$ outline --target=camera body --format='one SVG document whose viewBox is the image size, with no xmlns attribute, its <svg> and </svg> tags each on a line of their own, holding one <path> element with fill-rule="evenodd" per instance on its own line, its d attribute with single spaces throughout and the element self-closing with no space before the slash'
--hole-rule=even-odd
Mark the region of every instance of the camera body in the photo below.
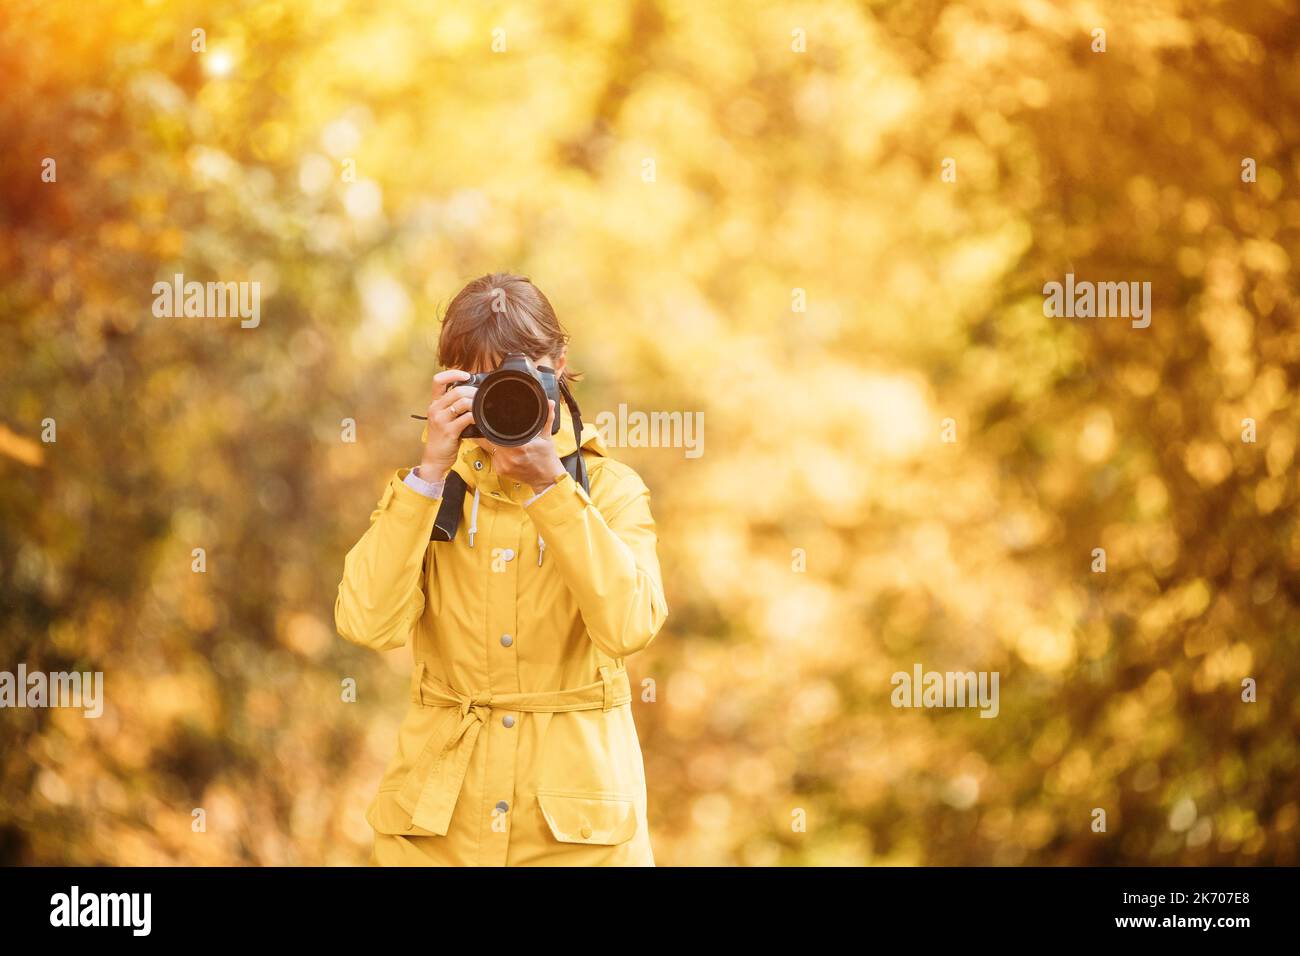
<svg viewBox="0 0 1300 956">
<path fill-rule="evenodd" d="M 558 432 L 560 425 L 561 396 L 557 374 L 548 366 L 536 366 L 524 353 L 508 353 L 495 370 L 473 374 L 469 380 L 456 383 L 451 387 L 469 386 L 477 388 L 472 408 L 475 423 L 468 426 L 461 434 L 461 438 L 481 438 L 504 447 L 520 446 L 532 440 L 544 428 L 549 410 L 548 401 L 556 401 L 556 412 L 551 434 Z"/>
</svg>

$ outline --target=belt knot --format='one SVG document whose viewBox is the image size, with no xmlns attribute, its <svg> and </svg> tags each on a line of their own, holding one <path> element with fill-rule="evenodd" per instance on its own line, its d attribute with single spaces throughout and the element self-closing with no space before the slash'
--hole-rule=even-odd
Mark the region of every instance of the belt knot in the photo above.
<svg viewBox="0 0 1300 956">
<path fill-rule="evenodd" d="M 486 722 L 492 708 L 492 695 L 487 692 L 477 692 L 463 698 L 460 704 L 460 711 L 463 718 L 468 717 L 472 712 L 479 721 Z"/>
</svg>

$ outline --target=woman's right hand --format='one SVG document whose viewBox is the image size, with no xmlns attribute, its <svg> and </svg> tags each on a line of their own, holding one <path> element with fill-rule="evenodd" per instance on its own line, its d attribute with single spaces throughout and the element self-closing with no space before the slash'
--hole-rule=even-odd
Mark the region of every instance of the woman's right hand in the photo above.
<svg viewBox="0 0 1300 956">
<path fill-rule="evenodd" d="M 447 369 L 436 374 L 433 379 L 433 398 L 427 409 L 428 434 L 422 460 L 418 472 L 420 478 L 427 481 L 441 480 L 455 463 L 463 430 L 473 422 L 472 405 L 477 388 L 465 386 L 453 387 L 453 383 L 468 380 L 471 376 L 467 372 L 457 369 Z"/>
</svg>

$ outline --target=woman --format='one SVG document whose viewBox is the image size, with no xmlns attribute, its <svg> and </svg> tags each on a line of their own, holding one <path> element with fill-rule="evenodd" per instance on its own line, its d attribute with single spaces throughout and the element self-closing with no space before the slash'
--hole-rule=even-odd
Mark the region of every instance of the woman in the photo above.
<svg viewBox="0 0 1300 956">
<path fill-rule="evenodd" d="M 472 281 L 452 300 L 438 341 L 442 371 L 435 376 L 421 464 L 398 470 L 388 483 L 365 533 L 346 558 L 335 609 L 338 632 L 349 641 L 381 651 L 411 643 L 414 663 L 408 711 L 400 728 L 397 749 L 366 816 L 376 833 L 372 862 L 381 865 L 655 865 L 647 827 L 644 771 L 623 658 L 649 645 L 667 617 L 647 488 L 633 469 L 609 457 L 593 425 L 582 423 L 579 439 L 570 414 L 550 404 L 563 423 L 553 436 L 550 422 L 533 441 L 514 449 L 460 436 L 473 419 L 468 371 L 489 371 L 509 352 L 521 352 L 569 382 L 579 377 L 566 366 L 567 337 L 546 297 L 524 277 L 497 273 Z M 453 470 L 466 484 L 461 522 L 451 540 L 430 541 L 447 474 Z M 560 463 L 580 446 L 586 464 L 589 494 Z"/>
</svg>

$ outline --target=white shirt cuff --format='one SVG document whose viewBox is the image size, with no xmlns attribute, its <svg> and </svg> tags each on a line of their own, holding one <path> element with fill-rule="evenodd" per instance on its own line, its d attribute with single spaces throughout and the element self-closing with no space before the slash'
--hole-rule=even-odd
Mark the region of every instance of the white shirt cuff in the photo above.
<svg viewBox="0 0 1300 956">
<path fill-rule="evenodd" d="M 420 494 L 430 498 L 438 498 L 442 497 L 445 479 L 430 482 L 423 479 L 418 476 L 415 468 L 412 468 L 404 478 L 404 483 Z"/>
<path fill-rule="evenodd" d="M 530 505 L 553 488 L 555 487 L 555 483 L 552 483 L 540 492 L 534 495 L 524 502 L 524 507 Z"/>
</svg>

